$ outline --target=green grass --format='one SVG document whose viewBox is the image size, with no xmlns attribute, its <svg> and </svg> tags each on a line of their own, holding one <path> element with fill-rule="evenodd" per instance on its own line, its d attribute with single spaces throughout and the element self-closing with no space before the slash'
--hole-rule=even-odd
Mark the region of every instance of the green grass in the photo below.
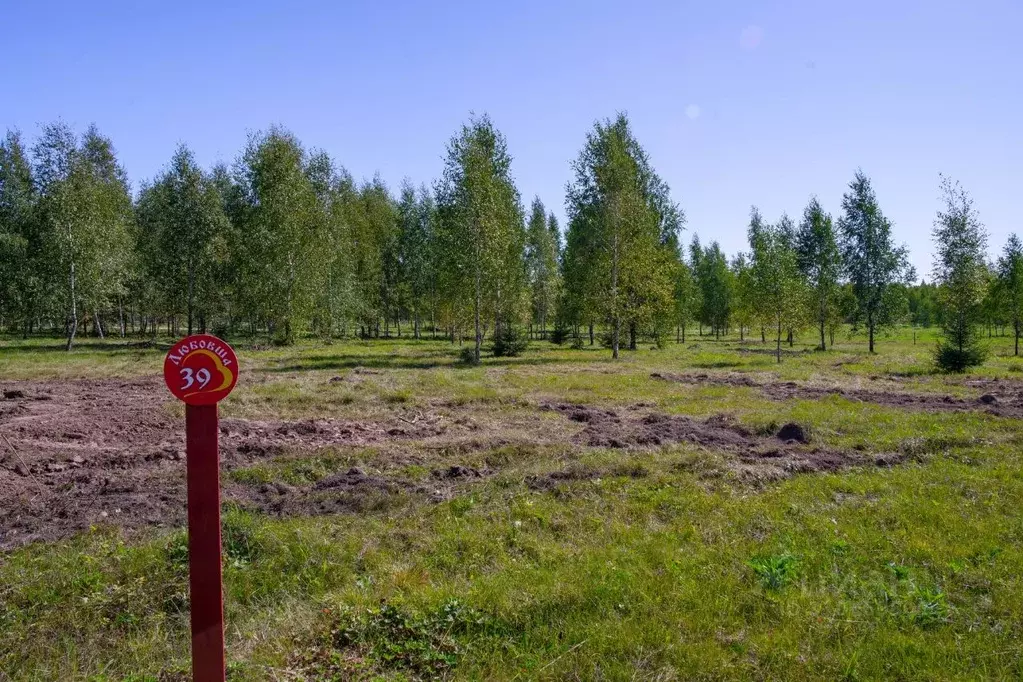
<svg viewBox="0 0 1023 682">
<path fill-rule="evenodd" d="M 1019 422 L 979 413 L 924 413 L 841 400 L 774 402 L 752 389 L 681 385 L 650 379 L 651 371 L 753 372 L 762 378 L 833 383 L 898 379 L 902 390 L 977 395 L 978 391 L 927 369 L 933 337 L 915 344 L 905 333 L 879 342 L 879 355 L 868 356 L 859 340 L 844 340 L 835 351 L 787 356 L 779 367 L 769 356 L 737 351 L 737 343 L 695 339 L 687 347 L 629 353 L 613 364 L 604 349 L 571 350 L 536 344 L 524 357 L 487 361 L 477 369 L 457 366 L 457 348 L 442 342 L 366 342 L 252 351 L 238 343 L 245 374 L 224 413 L 246 418 L 391 418 L 420 411 L 456 410 L 495 421 L 531 414 L 540 402 L 561 400 L 620 407 L 643 402 L 672 413 L 706 416 L 723 412 L 764 433 L 791 419 L 809 427 L 817 443 L 874 453 L 899 451 L 913 456 L 900 466 L 797 476 L 754 488 L 732 480 L 725 455 L 687 445 L 633 453 L 512 444 L 473 453 L 409 450 L 424 462 L 388 465 L 387 454 L 375 450 L 292 453 L 230 472 L 228 479 L 243 486 L 278 481 L 305 485 L 353 464 L 379 466 L 384 475 L 424 481 L 438 461 L 490 468 L 494 474 L 439 503 L 414 502 L 357 515 L 278 519 L 232 508 L 225 513 L 225 587 L 232 680 L 452 677 L 456 679 L 1017 679 L 1023 676 L 1023 516 L 1023 463 Z M 131 537 L 100 528 L 64 542 L 30 545 L 0 557 L 0 680 L 170 680 L 188 670 L 186 554 L 181 530 L 145 532 Z M 0 352 L 0 377 L 15 378 L 130 376 L 157 372 L 161 351 L 87 348 L 65 357 L 30 344 L 6 344 Z M 1020 379 L 1009 339 L 1000 339 L 991 358 L 974 376 Z M 528 477 L 570 466 L 601 472 L 542 492 L 525 485 Z"/>
</svg>

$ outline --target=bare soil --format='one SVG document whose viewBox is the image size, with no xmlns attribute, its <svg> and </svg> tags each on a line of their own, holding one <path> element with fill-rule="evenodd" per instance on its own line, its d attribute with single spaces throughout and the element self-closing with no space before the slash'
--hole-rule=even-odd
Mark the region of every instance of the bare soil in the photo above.
<svg viewBox="0 0 1023 682">
<path fill-rule="evenodd" d="M 799 399 L 812 400 L 832 396 L 837 396 L 850 400 L 906 409 L 942 412 L 980 411 L 994 416 L 1012 418 L 1023 418 L 1023 384 L 1011 381 L 979 380 L 963 384 L 982 390 L 982 394 L 974 399 L 962 398 L 939 394 L 911 393 L 877 389 L 849 388 L 775 381 L 764 381 L 739 373 L 711 374 L 706 373 L 680 374 L 654 372 L 652 378 L 692 385 L 704 385 L 746 387 L 756 388 L 768 399 L 782 401 Z"/>
<path fill-rule="evenodd" d="M 6 383 L 1 387 L 0 430 L 0 550 L 34 540 L 56 539 L 97 524 L 114 524 L 122 527 L 181 525 L 185 517 L 184 447 L 183 418 L 173 415 L 162 384 L 156 379 Z M 355 446 L 436 438 L 448 430 L 473 432 L 473 424 L 450 424 L 434 417 L 383 424 L 356 421 L 312 420 L 289 422 L 221 419 L 220 446 L 224 471 L 297 450 L 313 451 L 329 446 Z M 302 495 L 280 495 L 281 488 L 259 489 L 224 482 L 224 499 L 280 513 L 361 509 L 372 505 L 371 496 L 401 490 L 401 484 L 377 485 L 374 479 L 353 477 Z"/>
<path fill-rule="evenodd" d="M 648 448 L 680 443 L 688 443 L 729 455 L 743 473 L 758 479 L 774 479 L 797 473 L 832 471 L 864 464 L 891 465 L 902 458 L 898 455 L 868 456 L 859 452 L 838 450 L 812 444 L 808 431 L 796 424 L 786 424 L 773 434 L 755 434 L 725 415 L 718 415 L 705 420 L 653 412 L 642 415 L 620 415 L 614 411 L 573 404 L 550 404 L 543 407 L 562 413 L 571 420 L 584 423 L 585 427 L 572 439 L 578 444 L 591 447 L 622 448 Z M 755 472 L 750 466 L 758 467 L 761 471 Z"/>
<path fill-rule="evenodd" d="M 743 479 L 768 480 L 801 472 L 828 471 L 863 463 L 891 464 L 898 458 L 837 451 L 820 446 L 798 425 L 785 425 L 778 434 L 753 434 L 724 415 L 704 421 L 655 413 L 645 404 L 623 413 L 586 405 L 552 404 L 539 406 L 566 419 L 537 419 L 536 412 L 489 413 L 474 405 L 450 406 L 440 402 L 438 410 L 375 421 L 343 420 L 262 421 L 227 418 L 221 420 L 222 487 L 225 501 L 277 516 L 363 512 L 400 504 L 404 499 L 443 500 L 495 473 L 466 461 L 480 462 L 478 455 L 505 446 L 556 444 L 560 447 L 649 449 L 677 443 L 690 443 L 726 455 L 730 465 Z M 3 382 L 0 394 L 0 552 L 36 540 L 50 541 L 67 537 L 95 525 L 111 525 L 128 529 L 153 526 L 181 527 L 185 520 L 185 461 L 183 419 L 157 378 L 117 380 Z M 352 465 L 306 486 L 282 482 L 243 483 L 229 475 L 232 470 L 295 455 L 314 454 L 328 447 L 380 448 L 388 459 L 371 473 Z M 603 476 L 644 476 L 643 468 L 586 471 L 571 469 L 525 480 L 532 489 L 546 490 L 574 480 Z M 401 468 L 412 464 L 435 468 L 425 481 L 403 477 Z"/>
</svg>

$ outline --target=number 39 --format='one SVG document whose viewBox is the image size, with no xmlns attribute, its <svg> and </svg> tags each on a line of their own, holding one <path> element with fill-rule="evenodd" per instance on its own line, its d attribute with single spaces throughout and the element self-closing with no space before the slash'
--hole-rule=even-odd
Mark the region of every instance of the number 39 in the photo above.
<svg viewBox="0 0 1023 682">
<path fill-rule="evenodd" d="M 194 373 L 190 368 L 184 368 L 180 370 L 180 374 L 183 381 L 182 390 L 186 390 L 190 388 L 198 381 L 200 391 L 204 389 L 211 379 L 209 371 L 203 368 Z"/>
</svg>

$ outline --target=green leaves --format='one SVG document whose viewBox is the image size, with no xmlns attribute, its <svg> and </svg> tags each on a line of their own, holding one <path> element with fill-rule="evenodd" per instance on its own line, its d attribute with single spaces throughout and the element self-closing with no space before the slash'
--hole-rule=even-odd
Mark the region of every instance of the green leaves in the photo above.
<svg viewBox="0 0 1023 682">
<path fill-rule="evenodd" d="M 474 360 L 479 363 L 485 319 L 495 319 L 495 328 L 501 324 L 511 324 L 521 315 L 526 287 L 526 272 L 524 263 L 525 235 L 518 192 L 510 175 L 510 158 L 504 138 L 486 115 L 470 120 L 450 142 L 442 180 L 437 189 L 439 262 L 442 294 L 454 324 L 469 323 L 475 331 Z"/>
<path fill-rule="evenodd" d="M 176 151 L 167 170 L 141 192 L 136 211 L 139 227 L 139 250 L 145 266 L 145 277 L 155 288 L 155 304 L 166 314 L 183 314 L 187 316 L 189 334 L 193 331 L 194 322 L 210 320 L 221 310 L 217 277 L 220 264 L 227 258 L 225 239 L 230 226 L 223 208 L 223 198 L 212 177 L 197 166 L 191 151 L 182 144 Z"/>
<path fill-rule="evenodd" d="M 826 350 L 826 330 L 841 319 L 839 278 L 841 273 L 842 263 L 831 216 L 823 211 L 817 198 L 813 196 L 804 211 L 803 218 L 795 238 L 798 267 L 809 288 L 811 313 L 820 333 L 819 349 Z"/>
<path fill-rule="evenodd" d="M 610 325 L 613 358 L 618 356 L 621 329 L 625 326 L 655 326 L 672 318 L 675 289 L 674 273 L 678 257 L 678 235 L 683 218 L 676 204 L 671 201 L 668 188 L 652 169 L 645 152 L 632 135 L 627 118 L 620 114 L 616 119 L 596 123 L 573 166 L 575 180 L 568 188 L 569 225 L 565 258 L 565 280 L 569 307 L 576 323 L 600 321 Z"/>
<path fill-rule="evenodd" d="M 958 184 L 943 176 L 940 189 L 946 206 L 939 210 L 934 223 L 933 234 L 936 246 L 933 277 L 939 288 L 939 298 L 943 307 L 943 338 L 935 357 L 937 366 L 946 371 L 962 372 L 969 367 L 981 364 L 986 354 L 980 344 L 977 327 L 982 303 L 988 288 L 985 254 L 986 246 L 986 234 L 969 194 Z"/>
<path fill-rule="evenodd" d="M 901 309 L 901 299 L 897 285 L 910 282 L 915 275 L 908 262 L 908 252 L 905 246 L 895 247 L 891 235 L 891 224 L 881 212 L 869 180 L 862 171 L 858 171 L 842 201 L 844 215 L 838 221 L 840 244 L 845 273 L 852 285 L 857 304 L 853 319 L 867 323 L 869 338 L 869 350 L 873 353 L 875 330 L 895 321 Z"/>
<path fill-rule="evenodd" d="M 758 210 L 753 206 L 748 234 L 751 247 L 750 284 L 756 309 L 765 325 L 776 331 L 776 359 L 781 362 L 781 338 L 783 329 L 791 329 L 797 326 L 805 311 L 805 285 L 799 270 L 791 222 L 784 219 L 774 226 L 764 224 Z"/>
</svg>

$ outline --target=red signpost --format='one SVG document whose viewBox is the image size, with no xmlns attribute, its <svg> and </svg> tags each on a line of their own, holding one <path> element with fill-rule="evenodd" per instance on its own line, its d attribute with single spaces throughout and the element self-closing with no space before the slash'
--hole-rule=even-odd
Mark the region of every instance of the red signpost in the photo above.
<svg viewBox="0 0 1023 682">
<path fill-rule="evenodd" d="M 174 344 L 164 359 L 164 377 L 170 391 L 186 404 L 187 501 L 188 509 L 192 668 L 194 682 L 224 682 L 226 671 L 224 640 L 219 473 L 218 420 L 218 402 L 230 393 L 238 380 L 238 360 L 232 348 L 225 342 L 211 335 L 192 335 Z"/>
</svg>

